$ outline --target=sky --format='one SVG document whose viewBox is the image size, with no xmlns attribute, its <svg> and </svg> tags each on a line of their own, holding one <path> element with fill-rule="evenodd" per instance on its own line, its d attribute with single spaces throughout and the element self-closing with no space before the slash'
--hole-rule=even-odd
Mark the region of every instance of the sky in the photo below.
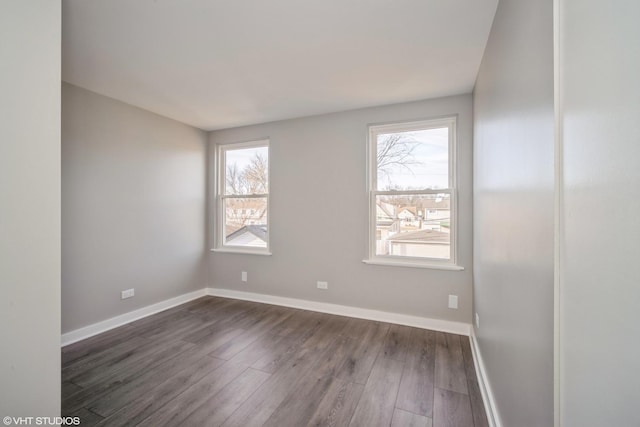
<svg viewBox="0 0 640 427">
<path fill-rule="evenodd" d="M 412 164 L 403 167 L 399 165 L 391 165 L 387 173 L 378 172 L 378 190 L 405 189 L 447 188 L 449 186 L 448 179 L 449 156 L 448 149 L 448 127 L 410 132 L 402 132 L 403 135 L 416 143 L 416 147 L 413 152 Z M 390 134 L 379 134 L 378 143 L 384 138 Z"/>
<path fill-rule="evenodd" d="M 448 177 L 449 158 L 448 147 L 448 128 L 439 128 L 408 132 L 402 132 L 403 136 L 417 145 L 412 154 L 412 163 L 405 167 L 398 165 L 393 165 L 388 168 L 386 173 L 378 172 L 378 190 L 405 189 L 449 188 Z M 268 147 L 256 147 L 255 148 L 233 149 L 226 151 L 226 162 L 227 168 L 235 163 L 240 171 L 250 164 L 251 159 L 258 153 L 268 157 Z M 378 141 L 387 136 L 389 134 L 379 134 Z"/>
<path fill-rule="evenodd" d="M 255 155 L 257 153 L 262 155 L 263 157 L 267 158 L 268 154 L 268 147 L 253 147 L 255 148 L 235 149 L 231 149 L 226 151 L 226 158 L 225 160 L 227 167 L 233 165 L 234 163 L 237 164 L 238 170 L 243 170 L 248 164 L 249 166 L 251 160 Z"/>
</svg>

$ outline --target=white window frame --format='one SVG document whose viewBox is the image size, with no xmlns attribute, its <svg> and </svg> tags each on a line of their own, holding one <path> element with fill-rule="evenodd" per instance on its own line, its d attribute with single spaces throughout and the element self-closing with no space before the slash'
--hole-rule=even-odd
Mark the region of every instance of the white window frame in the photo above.
<svg viewBox="0 0 640 427">
<path fill-rule="evenodd" d="M 270 221 L 271 217 L 270 208 L 270 203 L 271 181 L 270 177 L 271 171 L 270 142 L 268 138 L 256 140 L 240 143 L 218 144 L 216 152 L 216 167 L 217 171 L 216 176 L 216 214 L 214 232 L 214 238 L 215 244 L 213 250 L 215 252 L 222 252 L 243 254 L 264 255 L 271 255 L 270 246 Z M 226 217 L 224 200 L 230 198 L 266 198 L 267 206 L 267 224 L 266 247 L 254 247 L 231 245 L 225 244 L 226 237 L 224 233 Z M 269 193 L 238 195 L 232 195 L 226 194 L 226 170 L 225 153 L 228 151 L 266 147 L 268 155 L 268 172 L 267 176 Z"/>
<path fill-rule="evenodd" d="M 457 193 L 457 162 L 456 158 L 457 144 L 457 116 L 447 116 L 449 117 L 406 122 L 399 122 L 387 124 L 373 124 L 368 126 L 367 159 L 367 178 L 369 198 L 369 231 L 368 258 L 362 261 L 369 264 L 454 270 L 464 270 L 457 263 L 458 212 Z M 451 227 L 450 244 L 450 257 L 446 260 L 435 258 L 416 257 L 393 255 L 376 255 L 376 196 L 385 195 L 428 195 L 430 194 L 449 194 L 451 215 L 450 222 Z M 397 190 L 382 191 L 377 189 L 377 135 L 398 132 L 407 132 L 439 128 L 448 127 L 449 148 L 449 185 L 448 189 L 411 190 L 407 191 Z"/>
</svg>

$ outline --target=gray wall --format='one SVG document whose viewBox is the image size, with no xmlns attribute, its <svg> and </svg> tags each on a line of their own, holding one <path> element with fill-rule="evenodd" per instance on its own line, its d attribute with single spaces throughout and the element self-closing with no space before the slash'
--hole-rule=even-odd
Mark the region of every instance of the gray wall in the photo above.
<svg viewBox="0 0 640 427">
<path fill-rule="evenodd" d="M 480 327 L 475 331 L 504 426 L 550 427 L 553 423 L 553 291 L 554 251 L 554 120 L 553 97 L 553 30 L 552 1 L 527 1 L 501 0 L 499 5 L 474 91 L 474 292 L 475 310 L 480 316 Z"/>
<path fill-rule="evenodd" d="M 562 211 L 560 303 L 561 415 L 563 427 L 614 426 L 640 426 L 640 374 L 640 271 L 637 266 L 640 253 L 640 101 L 640 26 L 640 2 L 623 0 L 603 2 L 592 0 L 561 0 L 560 55 L 562 99 L 563 197 L 564 203 Z"/>
<path fill-rule="evenodd" d="M 211 287 L 269 294 L 463 322 L 471 321 L 471 252 L 472 106 L 470 94 L 453 97 L 331 114 L 212 132 L 210 143 L 232 143 L 268 137 L 270 141 L 271 191 L 271 248 L 273 256 L 219 253 L 211 253 L 210 282 Z M 368 200 L 365 169 L 366 163 L 367 124 L 443 116 L 459 113 L 458 130 L 459 185 L 459 263 L 466 268 L 460 272 L 401 267 L 366 265 L 361 261 L 367 257 Z M 459 294 L 460 309 L 447 309 L 447 294 Z M 329 288 L 326 292 L 316 288 L 317 280 L 329 281 Z M 248 283 L 241 283 L 241 271 L 248 271 Z"/>
<path fill-rule="evenodd" d="M 15 1 L 0 2 L 0 122 L 0 404 L 0 416 L 57 416 L 60 412 L 60 63 L 61 16 L 59 0 Z"/>
<path fill-rule="evenodd" d="M 62 93 L 62 280 L 62 331 L 66 332 L 191 291 L 203 288 L 206 284 L 205 210 L 206 206 L 206 133 L 174 121 L 68 84 L 63 84 Z M 125 300 L 120 300 L 120 290 L 135 288 L 136 297 Z"/>
</svg>

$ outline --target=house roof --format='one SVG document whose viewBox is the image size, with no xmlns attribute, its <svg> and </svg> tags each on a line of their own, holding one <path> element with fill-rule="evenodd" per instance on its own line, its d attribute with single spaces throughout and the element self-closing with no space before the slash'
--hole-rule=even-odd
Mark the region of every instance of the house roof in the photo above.
<svg viewBox="0 0 640 427">
<path fill-rule="evenodd" d="M 236 238 L 239 236 L 248 232 L 254 235 L 265 242 L 267 241 L 267 225 L 246 225 L 235 231 L 227 236 L 225 240 L 231 240 Z"/>
<path fill-rule="evenodd" d="M 388 218 L 393 219 L 395 215 L 394 214 L 392 210 L 394 206 L 379 202 L 377 204 L 377 208 L 382 211 L 382 213 L 388 217 Z M 380 216 L 380 214 L 378 211 L 378 216 Z M 390 211 L 389 207 L 390 208 L 392 209 Z"/>
<path fill-rule="evenodd" d="M 443 199 L 428 199 L 423 201 L 422 204 L 422 208 L 427 209 L 432 209 L 449 210 L 450 208 L 450 199 L 446 198 L 441 198 Z"/>
<path fill-rule="evenodd" d="M 399 233 L 387 239 L 393 242 L 437 243 L 450 243 L 450 233 L 433 230 L 424 229 L 405 233 Z"/>
</svg>

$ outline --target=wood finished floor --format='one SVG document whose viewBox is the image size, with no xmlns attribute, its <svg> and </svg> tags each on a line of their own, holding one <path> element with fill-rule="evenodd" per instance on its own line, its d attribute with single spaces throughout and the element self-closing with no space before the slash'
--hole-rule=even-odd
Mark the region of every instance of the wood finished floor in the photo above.
<svg viewBox="0 0 640 427">
<path fill-rule="evenodd" d="M 379 426 L 484 427 L 488 425 L 474 369 L 468 337 L 396 325 L 217 297 L 205 297 L 62 348 L 63 416 L 81 416 L 82 425 L 119 426 L 132 425 L 153 426 L 292 426 Z"/>
</svg>

